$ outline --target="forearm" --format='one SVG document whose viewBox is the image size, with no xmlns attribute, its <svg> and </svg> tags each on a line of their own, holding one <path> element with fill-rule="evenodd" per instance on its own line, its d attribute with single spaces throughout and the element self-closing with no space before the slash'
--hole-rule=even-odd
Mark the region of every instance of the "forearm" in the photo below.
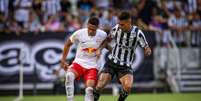
<svg viewBox="0 0 201 101">
<path fill-rule="evenodd" d="M 62 55 L 62 59 L 60 60 L 65 61 L 66 58 L 68 54 L 69 50 L 69 49 L 65 44 Z"/>
<path fill-rule="evenodd" d="M 108 49 L 110 53 L 112 50 L 112 48 L 108 43 L 106 46 L 107 51 Z"/>
<path fill-rule="evenodd" d="M 62 62 L 66 60 L 66 58 L 68 55 L 69 50 L 71 45 L 69 42 L 69 40 L 65 43 L 62 55 L 62 59 L 61 60 Z"/>
<path fill-rule="evenodd" d="M 100 45 L 98 48 L 99 50 L 103 50 L 102 49 L 107 47 L 107 39 L 105 39 Z"/>
</svg>

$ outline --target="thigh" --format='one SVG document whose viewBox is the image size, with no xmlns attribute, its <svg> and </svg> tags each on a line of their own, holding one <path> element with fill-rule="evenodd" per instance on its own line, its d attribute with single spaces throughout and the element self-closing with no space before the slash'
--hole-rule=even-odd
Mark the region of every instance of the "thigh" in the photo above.
<svg viewBox="0 0 201 101">
<path fill-rule="evenodd" d="M 96 83 L 97 79 L 97 73 L 98 73 L 97 69 L 90 69 L 86 71 L 83 76 L 85 77 L 83 77 L 84 81 L 86 87 L 94 87 Z"/>
<path fill-rule="evenodd" d="M 118 69 L 116 69 L 117 78 L 120 82 L 120 80 L 123 76 L 124 78 L 126 74 L 127 76 L 128 74 L 131 75 L 133 75 L 133 69 L 130 67 L 122 67 Z"/>
<path fill-rule="evenodd" d="M 84 72 L 84 68 L 80 66 L 80 65 L 76 63 L 72 63 L 69 67 L 68 71 L 70 71 L 74 73 L 76 77 L 76 80 L 79 80 L 81 76 L 82 76 Z"/>
</svg>

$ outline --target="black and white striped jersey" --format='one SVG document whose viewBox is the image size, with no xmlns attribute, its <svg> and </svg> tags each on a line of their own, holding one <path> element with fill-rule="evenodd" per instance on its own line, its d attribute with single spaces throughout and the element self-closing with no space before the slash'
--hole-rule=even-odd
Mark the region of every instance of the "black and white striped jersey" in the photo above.
<svg viewBox="0 0 201 101">
<path fill-rule="evenodd" d="M 108 56 L 109 60 L 113 61 L 115 64 L 123 66 L 128 66 L 129 68 L 133 62 L 135 58 L 135 50 L 138 45 L 141 47 L 145 47 L 149 45 L 148 44 L 142 31 L 136 26 L 132 26 L 132 28 L 130 32 L 128 33 L 122 31 L 122 28 L 121 30 L 118 24 L 111 30 L 109 37 L 114 41 L 114 48 L 113 46 L 112 51 Z"/>
</svg>

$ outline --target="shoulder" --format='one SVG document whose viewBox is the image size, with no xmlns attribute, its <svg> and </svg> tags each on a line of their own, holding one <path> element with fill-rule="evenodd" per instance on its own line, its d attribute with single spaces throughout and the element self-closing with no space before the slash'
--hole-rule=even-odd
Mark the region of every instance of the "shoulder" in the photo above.
<svg viewBox="0 0 201 101">
<path fill-rule="evenodd" d="M 108 34 L 104 31 L 100 29 L 97 29 L 97 32 L 98 36 L 102 37 L 106 37 L 107 35 Z"/>
<path fill-rule="evenodd" d="M 119 29 L 119 24 L 116 24 L 112 29 L 112 31 L 117 31 L 115 30 Z"/>
<path fill-rule="evenodd" d="M 136 33 L 136 35 L 139 31 L 139 28 L 137 26 L 133 25 L 132 28 L 131 33 Z"/>
<path fill-rule="evenodd" d="M 83 29 L 78 29 L 78 30 L 74 32 L 76 33 L 83 33 L 87 32 L 87 28 L 81 28 Z"/>
<path fill-rule="evenodd" d="M 73 31 L 73 35 L 79 35 L 83 34 L 87 32 L 87 28 L 81 28 L 83 29 L 79 29 L 74 32 Z"/>
</svg>

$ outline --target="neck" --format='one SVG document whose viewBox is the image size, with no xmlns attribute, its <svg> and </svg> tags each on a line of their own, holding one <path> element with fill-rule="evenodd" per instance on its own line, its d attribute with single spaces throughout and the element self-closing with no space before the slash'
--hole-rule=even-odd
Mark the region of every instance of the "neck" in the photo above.
<svg viewBox="0 0 201 101">
<path fill-rule="evenodd" d="M 88 33 L 88 36 L 95 36 L 95 34 L 92 34 Z"/>
<path fill-rule="evenodd" d="M 131 25 L 129 28 L 124 31 L 127 32 L 127 33 L 131 31 L 132 27 Z"/>
</svg>

